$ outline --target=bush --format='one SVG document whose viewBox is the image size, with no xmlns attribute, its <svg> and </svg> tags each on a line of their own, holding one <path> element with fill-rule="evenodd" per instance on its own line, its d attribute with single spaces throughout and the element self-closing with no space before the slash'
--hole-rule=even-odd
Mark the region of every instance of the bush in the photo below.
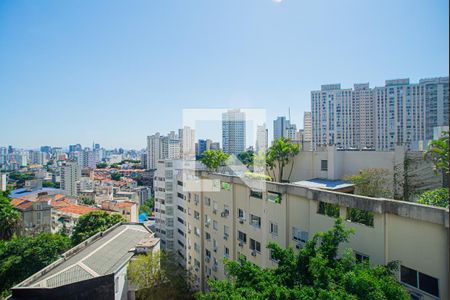
<svg viewBox="0 0 450 300">
<path fill-rule="evenodd" d="M 422 194 L 420 196 L 418 203 L 424 204 L 441 207 L 449 207 L 449 190 L 446 188 L 442 188 L 434 190 L 425 192 Z"/>
</svg>

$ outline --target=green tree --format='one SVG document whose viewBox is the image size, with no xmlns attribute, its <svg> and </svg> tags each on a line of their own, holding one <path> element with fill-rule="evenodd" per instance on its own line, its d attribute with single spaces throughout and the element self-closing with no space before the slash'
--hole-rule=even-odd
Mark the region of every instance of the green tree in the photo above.
<svg viewBox="0 0 450 300">
<path fill-rule="evenodd" d="M 74 227 L 71 239 L 74 246 L 78 244 L 99 232 L 103 231 L 116 224 L 120 222 L 125 222 L 126 220 L 122 215 L 115 213 L 110 214 L 110 213 L 103 211 L 94 211 L 84 215 L 80 217 L 77 223 Z"/>
<path fill-rule="evenodd" d="M 68 237 L 58 234 L 42 233 L 34 237 L 28 236 L 15 237 L 9 241 L 0 241 L 0 290 L 3 295 L 7 294 L 9 289 L 14 285 L 22 281 L 36 272 L 55 261 L 61 254 L 70 248 L 70 240 Z"/>
<path fill-rule="evenodd" d="M 356 261 L 351 250 L 347 249 L 339 259 L 338 254 L 339 244 L 347 242 L 353 231 L 345 229 L 339 217 L 331 230 L 315 234 L 313 238 L 306 243 L 300 251 L 296 253 L 292 248 L 284 249 L 273 243 L 268 244 L 272 258 L 279 263 L 276 268 L 261 268 L 242 258 L 237 261 L 226 260 L 225 265 L 227 277 L 224 281 L 209 280 L 209 292 L 197 294 L 197 298 L 202 300 L 213 299 L 329 299 L 354 299 L 375 300 L 382 299 L 391 300 L 398 299 L 405 300 L 410 299 L 406 290 L 397 280 L 394 273 L 399 264 L 393 262 L 387 266 L 370 267 L 366 262 L 360 263 Z"/>
<path fill-rule="evenodd" d="M 153 215 L 152 214 L 153 209 L 154 205 L 154 199 L 153 197 L 149 197 L 140 207 L 140 213 L 145 213 L 149 216 Z"/>
<path fill-rule="evenodd" d="M 206 150 L 208 151 L 204 151 L 201 158 L 201 162 L 211 171 L 218 171 L 219 167 L 224 164 L 227 159 L 228 159 L 230 155 L 221 151 L 222 150 Z"/>
<path fill-rule="evenodd" d="M 358 174 L 353 175 L 344 177 L 344 179 L 352 182 L 355 186 L 355 194 L 371 197 L 386 197 L 390 198 L 393 196 L 393 192 L 389 182 L 390 178 L 390 175 L 388 171 L 384 169 L 370 168 L 372 169 L 368 169 L 360 170 Z"/>
<path fill-rule="evenodd" d="M 449 192 L 448 188 L 441 188 L 434 190 L 425 192 L 421 194 L 418 203 L 424 204 L 441 207 L 449 207 Z"/>
<path fill-rule="evenodd" d="M 44 181 L 42 184 L 43 187 L 54 188 L 60 188 L 60 183 L 53 182 L 49 181 Z"/>
<path fill-rule="evenodd" d="M 116 172 L 111 174 L 111 179 L 114 180 L 119 181 L 121 178 L 122 177 L 120 173 Z"/>
<path fill-rule="evenodd" d="M 248 167 L 252 166 L 253 164 L 254 159 L 255 155 L 255 152 L 251 150 L 244 152 L 238 154 L 237 157 L 242 163 Z"/>
<path fill-rule="evenodd" d="M 294 165 L 295 160 L 293 158 L 300 153 L 300 149 L 299 145 L 293 143 L 288 139 L 284 137 L 275 140 L 272 145 L 268 150 L 266 157 L 267 166 L 273 173 L 273 177 L 274 181 L 283 182 L 287 181 L 289 182 Z M 292 162 L 287 180 L 284 180 L 284 175 L 285 169 L 289 164 L 289 162 Z"/>
<path fill-rule="evenodd" d="M 190 288 L 188 272 L 183 268 L 178 265 L 176 257 L 173 254 L 156 251 L 144 255 L 140 255 L 132 260 L 128 268 L 128 278 L 133 285 L 138 289 L 136 293 L 137 299 L 160 299 L 164 300 L 171 299 L 193 299 L 192 292 Z"/>
<path fill-rule="evenodd" d="M 11 200 L 2 193 L 0 196 L 0 240 L 7 240 L 11 239 L 14 233 L 17 229 L 21 215 L 19 211 L 11 204 Z"/>
<path fill-rule="evenodd" d="M 103 169 L 108 167 L 108 164 L 104 162 L 99 162 L 101 163 L 97 163 L 96 166 L 97 169 Z"/>
<path fill-rule="evenodd" d="M 441 171 L 445 174 L 449 174 L 449 132 L 444 132 L 442 136 L 438 139 L 430 142 L 429 147 L 425 155 L 425 158 L 431 158 L 436 169 L 437 170 Z"/>
</svg>

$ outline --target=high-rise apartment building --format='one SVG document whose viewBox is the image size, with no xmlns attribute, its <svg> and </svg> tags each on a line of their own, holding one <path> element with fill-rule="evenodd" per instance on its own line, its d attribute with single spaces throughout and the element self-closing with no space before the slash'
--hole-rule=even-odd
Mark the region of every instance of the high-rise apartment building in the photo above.
<svg viewBox="0 0 450 300">
<path fill-rule="evenodd" d="M 78 163 L 81 168 L 86 168 L 95 169 L 96 167 L 97 160 L 96 157 L 96 153 L 88 148 L 86 148 L 82 151 L 78 153 Z"/>
<path fill-rule="evenodd" d="M 7 180 L 6 173 L 0 173 L 0 191 L 6 191 L 7 185 Z"/>
<path fill-rule="evenodd" d="M 266 125 L 265 123 L 261 125 L 259 125 L 257 126 L 256 131 L 256 141 L 255 148 L 256 152 L 260 152 L 261 151 L 265 152 L 268 148 L 268 128 L 267 130 Z"/>
<path fill-rule="evenodd" d="M 222 114 L 222 140 L 223 152 L 236 155 L 245 151 L 246 143 L 246 122 L 245 113 L 240 111 L 239 109 L 232 109 L 234 110 L 229 110 L 225 113 Z"/>
<path fill-rule="evenodd" d="M 72 196 L 76 196 L 77 194 L 77 184 L 81 177 L 81 169 L 77 162 L 71 161 L 67 161 L 61 168 L 61 186 L 64 191 L 66 195 Z"/>
<path fill-rule="evenodd" d="M 179 138 L 181 142 L 180 145 L 181 149 L 180 150 L 183 158 L 186 159 L 195 159 L 195 130 L 191 128 L 185 125 L 183 129 L 179 129 Z"/>
<path fill-rule="evenodd" d="M 386 199 L 376 199 L 316 189 L 311 189 L 294 184 L 267 182 L 267 190 L 255 190 L 248 187 L 240 178 L 227 175 L 204 173 L 201 177 L 207 180 L 214 180 L 221 191 L 186 192 L 187 212 L 187 266 L 198 289 L 207 290 L 208 279 L 226 279 L 224 259 L 236 260 L 240 257 L 263 268 L 275 268 L 277 263 L 267 246 L 271 241 L 283 248 L 290 247 L 298 252 L 318 232 L 322 232 L 332 228 L 337 216 L 342 217 L 345 227 L 355 230 L 350 240 L 342 248 L 352 248 L 356 261 L 365 261 L 372 266 L 385 265 L 393 261 L 400 261 L 400 266 L 396 276 L 417 299 L 448 299 L 448 270 L 447 265 L 448 249 L 447 245 L 448 225 L 445 221 L 446 210 L 437 207 L 425 206 L 410 202 L 402 202 Z M 350 213 L 354 208 L 366 210 L 372 217 L 368 220 L 354 219 Z M 328 213 L 324 207 L 331 206 L 337 210 L 336 214 Z M 431 264 L 429 257 L 434 257 Z M 427 253 L 426 257 L 419 253 Z"/>
<path fill-rule="evenodd" d="M 154 178 L 155 206 L 155 220 L 156 234 L 161 240 L 161 247 L 162 249 L 176 253 L 180 263 L 185 266 L 186 258 L 186 242 L 185 238 L 186 234 L 186 210 L 185 197 L 183 191 L 183 185 L 181 168 L 182 166 L 182 160 L 158 160 Z"/>
<path fill-rule="evenodd" d="M 208 139 L 199 139 L 198 142 L 198 151 L 197 156 L 201 156 L 203 153 L 204 152 L 211 149 L 212 140 Z"/>
<path fill-rule="evenodd" d="M 158 160 L 162 158 L 162 137 L 159 132 L 158 132 L 153 135 L 147 137 L 147 169 L 152 170 L 156 169 Z"/>
<path fill-rule="evenodd" d="M 311 112 L 304 112 L 303 125 L 303 141 L 306 142 L 311 142 L 312 140 L 312 129 L 311 116 Z"/>
<path fill-rule="evenodd" d="M 405 145 L 410 149 L 419 150 L 424 148 L 429 140 L 433 139 L 433 128 L 440 126 L 448 126 L 449 96 L 448 76 L 439 78 L 423 79 L 416 84 L 411 84 L 408 79 L 387 80 L 384 86 L 371 89 L 368 83 L 355 84 L 353 89 L 341 89 L 340 84 L 323 85 L 320 91 L 311 91 L 312 135 L 313 149 L 325 145 L 334 145 L 342 149 L 374 149 L 384 151 L 389 151 L 394 149 L 396 145 Z"/>
</svg>

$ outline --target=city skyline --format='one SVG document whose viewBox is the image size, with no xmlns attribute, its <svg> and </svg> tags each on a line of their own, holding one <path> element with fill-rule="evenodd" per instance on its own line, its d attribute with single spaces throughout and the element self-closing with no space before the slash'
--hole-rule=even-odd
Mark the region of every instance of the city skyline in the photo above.
<svg viewBox="0 0 450 300">
<path fill-rule="evenodd" d="M 137 2 L 129 5 L 108 0 L 108 10 L 103 9 L 106 2 L 78 3 L 42 1 L 38 3 L 4 2 L 0 4 L 0 45 L 8 45 L 0 48 L 0 103 L 2 111 L 0 145 L 13 145 L 26 148 L 49 144 L 59 146 L 77 143 L 89 146 L 94 140 L 108 148 L 145 149 L 145 137 L 156 132 L 166 133 L 182 126 L 182 110 L 188 108 L 259 107 L 268 110 L 266 125 L 271 133 L 273 120 L 278 116 L 286 116 L 291 108 L 292 122 L 300 128 L 303 123 L 303 113 L 310 110 L 310 92 L 325 84 L 341 83 L 343 88 L 349 88 L 355 83 L 369 82 L 371 87 L 383 86 L 385 80 L 407 78 L 416 83 L 420 78 L 448 76 L 448 2 L 405 1 L 368 3 L 362 7 L 356 0 L 343 3 L 283 1 L 268 1 L 227 1 L 212 3 L 201 1 L 187 4 L 183 2 L 159 3 Z M 213 136 L 203 136 L 215 140 L 220 139 Z"/>
</svg>

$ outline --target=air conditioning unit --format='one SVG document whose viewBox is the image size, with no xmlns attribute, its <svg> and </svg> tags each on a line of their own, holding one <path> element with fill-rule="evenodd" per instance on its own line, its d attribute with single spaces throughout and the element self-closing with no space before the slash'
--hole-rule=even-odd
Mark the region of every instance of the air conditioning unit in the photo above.
<svg viewBox="0 0 450 300">
<path fill-rule="evenodd" d="M 243 241 L 239 241 L 239 246 L 242 247 L 243 247 L 244 243 Z"/>
<path fill-rule="evenodd" d="M 228 234 L 224 234 L 224 240 L 227 240 L 228 238 Z"/>
<path fill-rule="evenodd" d="M 214 247 L 213 250 L 215 252 L 217 252 L 218 248 L 216 247 Z"/>
<path fill-rule="evenodd" d="M 251 254 L 252 256 L 256 256 L 257 255 L 257 251 L 256 250 L 252 250 Z"/>
<path fill-rule="evenodd" d="M 205 227 L 209 227 L 209 222 L 207 222 L 206 224 L 205 222 Z"/>
<path fill-rule="evenodd" d="M 246 219 L 240 218 L 239 219 L 239 223 L 244 224 L 245 220 Z"/>
<path fill-rule="evenodd" d="M 226 216 L 225 212 L 222 212 L 221 215 L 221 217 L 226 217 Z"/>
</svg>

